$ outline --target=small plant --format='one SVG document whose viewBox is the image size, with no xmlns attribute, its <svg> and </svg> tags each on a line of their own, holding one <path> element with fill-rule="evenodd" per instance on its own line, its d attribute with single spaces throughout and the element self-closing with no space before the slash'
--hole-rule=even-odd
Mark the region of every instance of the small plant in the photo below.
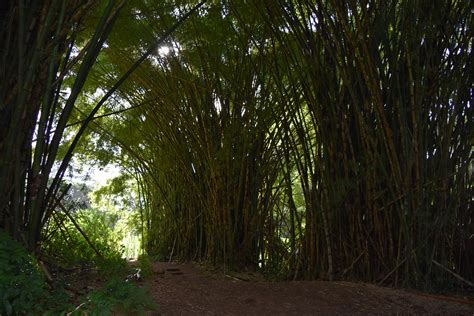
<svg viewBox="0 0 474 316">
<path fill-rule="evenodd" d="M 152 269 L 152 261 L 150 257 L 146 254 L 141 254 L 138 258 L 137 260 L 138 264 L 138 268 L 141 269 L 141 274 L 143 277 L 147 277 L 152 275 L 153 270 Z"/>
</svg>

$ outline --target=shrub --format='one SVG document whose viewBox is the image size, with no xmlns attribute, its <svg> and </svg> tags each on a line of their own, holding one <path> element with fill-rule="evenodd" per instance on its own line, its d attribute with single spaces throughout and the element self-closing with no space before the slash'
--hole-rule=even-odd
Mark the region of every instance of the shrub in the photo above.
<svg viewBox="0 0 474 316">
<path fill-rule="evenodd" d="M 97 256 L 96 252 L 92 248 L 68 217 L 62 218 L 62 228 L 57 230 L 56 223 L 52 222 L 49 230 L 55 232 L 46 242 L 42 244 L 43 251 L 48 255 L 57 257 L 60 253 L 60 258 L 66 265 L 89 264 L 94 261 Z M 98 251 L 105 257 L 112 257 L 121 255 L 120 251 L 123 250 L 118 247 L 120 238 L 114 231 L 115 220 L 113 216 L 101 211 L 93 209 L 76 210 L 73 215 L 79 225 Z"/>
<path fill-rule="evenodd" d="M 143 277 L 147 277 L 152 275 L 152 261 L 148 255 L 146 254 L 141 254 L 138 258 L 137 260 L 138 264 L 138 268 L 142 269 L 141 270 L 141 273 Z"/>
<path fill-rule="evenodd" d="M 101 258 L 97 258 L 94 260 L 97 267 L 101 275 L 107 278 L 116 277 L 124 277 L 128 271 L 128 267 L 125 259 L 120 256 L 120 254 L 109 254 L 109 256 Z"/>
<path fill-rule="evenodd" d="M 0 315 L 22 314 L 42 311 L 43 304 L 48 298 L 48 293 L 45 280 L 39 270 L 35 260 L 21 245 L 10 238 L 7 234 L 0 230 Z"/>
</svg>

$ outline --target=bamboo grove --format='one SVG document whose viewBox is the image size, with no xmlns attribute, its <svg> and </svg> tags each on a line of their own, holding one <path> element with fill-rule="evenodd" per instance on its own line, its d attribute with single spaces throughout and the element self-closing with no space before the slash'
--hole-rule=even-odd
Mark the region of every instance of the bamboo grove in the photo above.
<svg viewBox="0 0 474 316">
<path fill-rule="evenodd" d="M 447 270 L 467 280 L 474 280 L 474 235 L 472 201 L 473 191 L 472 16 L 468 1 L 373 1 L 351 0 L 243 1 L 209 1 L 176 30 L 168 40 L 166 50 L 158 50 L 135 71 L 119 92 L 115 104 L 108 110 L 129 109 L 103 119 L 95 130 L 104 141 L 119 146 L 122 163 L 136 178 L 139 186 L 144 248 L 150 253 L 185 260 L 198 260 L 235 269 L 260 269 L 272 275 L 289 279 L 355 279 L 386 284 L 422 287 L 459 283 Z M 117 21 L 124 31 L 109 37 L 102 58 L 92 71 L 90 79 L 105 90 L 113 86 L 118 74 L 125 73 L 150 45 L 195 3 L 164 1 L 157 3 L 131 1 Z"/>
<path fill-rule="evenodd" d="M 83 89 L 87 77 L 124 3 L 110 0 L 101 7 L 94 1 L 69 1 L 65 0 L 39 1 L 20 0 L 22 1 L 2 1 L 0 14 L 1 20 L 0 39 L 1 43 L 0 94 L 0 227 L 16 239 L 22 241 L 32 252 L 38 249 L 42 231 L 58 205 L 60 197 L 65 195 L 67 191 L 61 182 L 77 141 L 70 142 L 65 145 L 63 135 L 77 99 Z M 83 31 L 84 20 L 93 19 L 89 30 Z M 69 96 L 65 98 L 63 91 L 66 87 L 70 88 Z M 67 151 L 60 149 L 65 146 L 70 146 Z"/>
<path fill-rule="evenodd" d="M 172 53 L 158 54 L 137 72 L 126 89 L 122 89 L 122 99 L 137 107 L 122 116 L 122 124 L 117 129 L 130 155 L 129 163 L 135 167 L 140 182 L 146 248 L 149 252 L 191 260 L 203 260 L 236 268 L 260 268 L 270 273 L 293 279 L 334 278 L 356 278 L 386 284 L 431 285 L 452 279 L 441 267 L 448 267 L 468 279 L 473 277 L 471 267 L 474 259 L 472 217 L 472 72 L 471 13 L 468 5 L 461 2 L 401 1 L 376 2 L 352 1 L 237 2 L 210 3 L 174 34 L 168 44 Z M 123 52 L 117 47 L 108 53 L 113 64 L 125 70 L 128 66 Z M 174 13 L 157 4 L 150 12 L 160 12 L 159 29 Z M 149 19 L 143 9 L 143 20 Z"/>
</svg>

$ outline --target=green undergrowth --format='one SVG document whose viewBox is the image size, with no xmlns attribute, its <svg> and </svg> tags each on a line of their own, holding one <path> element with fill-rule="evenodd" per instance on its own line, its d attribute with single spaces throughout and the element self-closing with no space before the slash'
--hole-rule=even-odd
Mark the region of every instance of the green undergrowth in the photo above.
<svg viewBox="0 0 474 316">
<path fill-rule="evenodd" d="M 71 292 L 64 288 L 65 281 L 58 278 L 53 284 L 48 284 L 44 275 L 35 258 L 29 254 L 21 244 L 13 240 L 4 232 L 0 230 L 0 315 L 109 315 L 113 312 L 119 312 L 128 314 L 138 315 L 147 310 L 155 310 L 156 306 L 148 294 L 147 289 L 140 287 L 134 283 L 125 281 L 125 277 L 130 271 L 124 259 L 117 255 L 112 255 L 93 260 L 103 281 L 104 285 L 100 288 L 78 297 L 71 296 Z M 141 259 L 143 272 L 146 268 L 143 259 Z"/>
<path fill-rule="evenodd" d="M 108 315 L 115 311 L 125 312 L 128 315 L 139 315 L 148 310 L 156 310 L 157 307 L 145 288 L 141 288 L 130 282 L 126 282 L 121 279 L 115 279 L 117 278 L 111 280 L 101 289 L 90 292 L 74 310 L 71 315 Z"/>
<path fill-rule="evenodd" d="M 35 259 L 18 243 L 9 238 L 4 232 L 0 231 L 0 315 L 47 314 L 55 315 L 69 307 L 67 295 L 65 291 L 50 291 L 45 279 Z"/>
<path fill-rule="evenodd" d="M 153 272 L 152 269 L 152 260 L 149 255 L 145 254 L 141 254 L 137 259 L 138 267 L 141 271 L 141 275 L 145 278 L 151 276 Z"/>
<path fill-rule="evenodd" d="M 104 278 L 109 279 L 117 277 L 124 278 L 129 272 L 129 268 L 125 259 L 116 254 L 113 255 L 99 258 L 95 258 L 93 261 L 98 270 L 99 274 Z"/>
</svg>

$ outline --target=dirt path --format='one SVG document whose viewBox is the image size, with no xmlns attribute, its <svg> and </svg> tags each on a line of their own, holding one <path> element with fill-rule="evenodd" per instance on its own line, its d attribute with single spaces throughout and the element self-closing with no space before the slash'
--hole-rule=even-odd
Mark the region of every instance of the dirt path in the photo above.
<svg viewBox="0 0 474 316">
<path fill-rule="evenodd" d="M 206 271 L 198 266 L 190 264 L 164 263 L 154 263 L 154 270 L 159 273 L 142 281 L 149 288 L 159 307 L 159 314 L 166 315 L 187 315 L 191 314 L 208 315 L 312 315 L 345 314 L 439 314 L 474 315 L 474 301 L 470 301 L 473 305 L 459 303 L 427 297 L 395 289 L 378 287 L 373 285 L 344 282 L 326 282 L 322 281 L 308 282 L 264 282 L 251 275 L 235 277 L 231 277 Z"/>
</svg>

